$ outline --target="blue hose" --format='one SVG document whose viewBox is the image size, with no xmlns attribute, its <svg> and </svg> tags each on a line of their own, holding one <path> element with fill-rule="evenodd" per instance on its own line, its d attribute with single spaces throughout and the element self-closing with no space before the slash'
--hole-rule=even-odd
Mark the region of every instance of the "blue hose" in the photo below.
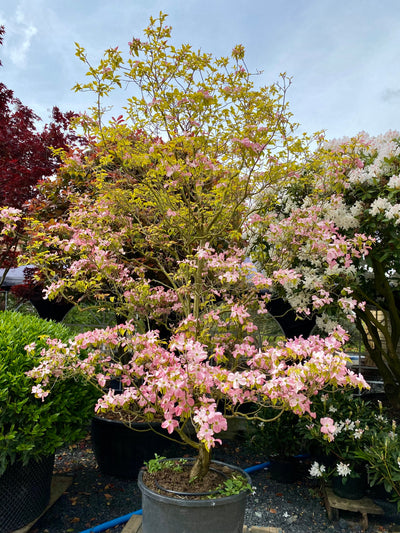
<svg viewBox="0 0 400 533">
<path fill-rule="evenodd" d="M 244 469 L 245 472 L 250 473 L 266 468 L 269 466 L 270 466 L 270 461 L 263 463 L 252 466 Z"/>
<path fill-rule="evenodd" d="M 99 533 L 106 530 L 106 529 L 111 528 L 124 523 L 128 522 L 133 515 L 141 515 L 143 510 L 138 510 L 131 513 L 122 516 L 99 525 L 94 527 L 80 532 L 81 533 Z M 267 467 L 270 465 L 270 462 L 267 462 L 259 464 L 244 469 L 245 472 L 249 473 L 257 471 Z"/>
<path fill-rule="evenodd" d="M 140 515 L 142 514 L 142 510 L 137 510 L 137 511 L 130 513 L 109 521 L 89 529 L 87 529 L 81 532 L 82 533 L 99 533 L 109 528 L 111 528 L 124 523 L 128 522 L 133 515 Z"/>
</svg>

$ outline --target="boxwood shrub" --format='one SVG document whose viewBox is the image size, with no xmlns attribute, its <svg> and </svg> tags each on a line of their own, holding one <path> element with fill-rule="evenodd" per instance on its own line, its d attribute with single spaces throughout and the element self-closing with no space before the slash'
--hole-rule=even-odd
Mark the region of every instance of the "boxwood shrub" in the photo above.
<svg viewBox="0 0 400 533">
<path fill-rule="evenodd" d="M 34 397 L 31 391 L 34 381 L 25 374 L 38 364 L 41 356 L 26 352 L 25 346 L 33 342 L 39 347 L 46 347 L 46 338 L 56 338 L 66 341 L 72 334 L 63 324 L 45 320 L 33 315 L 25 315 L 17 312 L 5 311 L 0 313 L 0 476 L 8 465 L 20 460 L 25 464 L 32 458 L 36 459 L 54 453 L 57 448 L 67 443 L 75 442 L 85 436 L 90 418 L 93 414 L 98 392 L 85 382 L 70 380 L 56 382 L 51 393 L 44 401 Z M 41 352 L 37 349 L 36 354 Z"/>
</svg>

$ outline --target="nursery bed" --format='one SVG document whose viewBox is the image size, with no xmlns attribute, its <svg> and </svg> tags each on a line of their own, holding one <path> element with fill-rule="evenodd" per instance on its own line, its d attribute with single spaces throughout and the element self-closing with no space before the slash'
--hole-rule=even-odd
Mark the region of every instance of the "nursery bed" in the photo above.
<svg viewBox="0 0 400 533">
<path fill-rule="evenodd" d="M 123 480 L 104 475 L 98 470 L 88 437 L 76 445 L 63 449 L 56 457 L 55 472 L 65 474 L 73 474 L 73 481 L 68 489 L 33 527 L 30 533 L 77 533 L 140 509 L 141 505 L 141 497 L 135 481 Z M 306 477 L 308 465 L 304 460 L 302 479 L 293 483 L 281 483 L 270 479 L 268 469 L 260 470 L 251 474 L 255 494 L 248 499 L 245 523 L 249 528 L 252 526 L 281 528 L 283 533 L 295 533 L 356 532 L 361 531 L 359 517 L 356 513 L 342 513 L 339 521 L 331 522 L 328 518 L 322 494 L 316 481 Z M 239 441 L 229 441 L 227 445 L 215 451 L 214 458 L 246 468 L 265 461 L 261 456 L 249 456 L 248 449 Z M 400 517 L 396 512 L 394 505 L 384 502 L 385 516 L 369 516 L 368 533 L 400 531 Z M 104 530 L 108 533 L 122 533 L 125 524 Z"/>
</svg>

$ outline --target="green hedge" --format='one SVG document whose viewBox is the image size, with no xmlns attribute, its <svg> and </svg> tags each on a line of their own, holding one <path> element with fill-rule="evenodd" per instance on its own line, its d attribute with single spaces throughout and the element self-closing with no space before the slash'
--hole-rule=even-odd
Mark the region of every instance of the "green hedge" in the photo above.
<svg viewBox="0 0 400 533">
<path fill-rule="evenodd" d="M 64 444 L 74 442 L 82 438 L 87 433 L 87 426 L 93 414 L 98 392 L 85 382 L 68 380 L 56 382 L 49 396 L 43 401 L 34 397 L 31 391 L 34 381 L 25 374 L 38 364 L 40 359 L 40 350 L 36 350 L 36 354 L 25 352 L 25 346 L 34 342 L 40 347 L 46 347 L 46 338 L 57 338 L 65 341 L 72 336 L 70 331 L 63 325 L 34 316 L 8 311 L 0 312 L 0 476 L 8 465 L 19 459 L 25 463 L 30 459 L 54 453 L 56 449 Z"/>
</svg>

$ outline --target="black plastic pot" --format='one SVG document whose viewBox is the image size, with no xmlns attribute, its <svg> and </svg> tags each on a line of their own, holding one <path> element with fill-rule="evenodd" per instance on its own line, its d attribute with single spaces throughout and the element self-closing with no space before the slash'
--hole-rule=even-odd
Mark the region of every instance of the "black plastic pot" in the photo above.
<svg viewBox="0 0 400 533">
<path fill-rule="evenodd" d="M 142 493 L 142 510 L 143 514 L 142 533 L 157 533 L 161 531 L 167 533 L 242 533 L 247 499 L 247 491 L 239 494 L 220 498 L 190 500 L 190 499 L 179 499 L 159 494 L 148 488 L 143 481 L 143 471 L 140 471 L 138 479 L 138 485 Z M 213 461 L 214 464 L 224 465 L 239 472 L 246 477 L 251 485 L 251 479 L 248 474 L 241 469 L 218 461 Z"/>
<path fill-rule="evenodd" d="M 283 483 L 294 483 L 301 478 L 300 465 L 300 459 L 293 457 L 283 457 L 279 458 L 272 458 L 268 467 L 271 479 Z"/>
<path fill-rule="evenodd" d="M 352 478 L 350 477 L 346 478 L 344 483 L 342 477 L 338 475 L 332 477 L 332 489 L 335 494 L 340 497 L 346 499 L 354 500 L 363 498 L 366 494 L 368 486 L 367 481 L 367 477 L 365 472 L 358 477 Z"/>
<path fill-rule="evenodd" d="M 145 461 L 154 458 L 154 454 L 165 455 L 172 446 L 171 441 L 166 438 L 168 432 L 162 428 L 160 423 L 132 423 L 128 426 L 121 421 L 108 419 L 96 416 L 92 419 L 91 434 L 92 445 L 97 463 L 102 473 L 124 479 L 137 479 L 139 471 Z"/>
<path fill-rule="evenodd" d="M 17 461 L 6 469 L 5 473 L 0 478 L 0 529 L 1 533 L 8 533 L 24 527 L 33 521 L 41 515 L 49 503 L 54 462 L 54 454 L 39 461 L 30 460 L 25 467 L 21 462 Z"/>
</svg>

